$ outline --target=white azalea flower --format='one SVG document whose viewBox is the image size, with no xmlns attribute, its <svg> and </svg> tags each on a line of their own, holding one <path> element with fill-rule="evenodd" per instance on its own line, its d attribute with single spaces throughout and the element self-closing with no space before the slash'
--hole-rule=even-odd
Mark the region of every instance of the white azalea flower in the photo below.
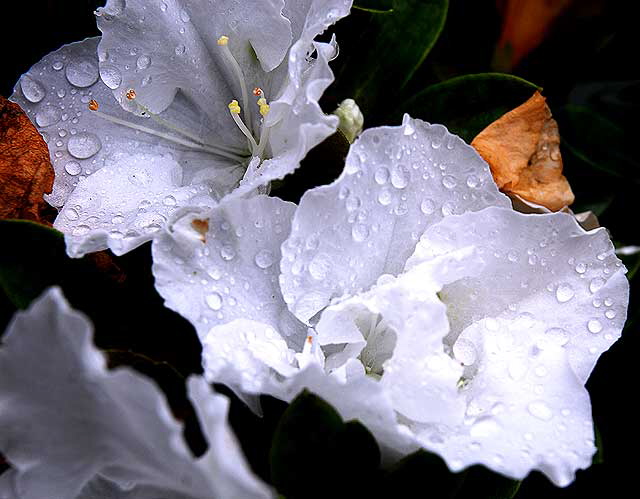
<svg viewBox="0 0 640 499">
<path fill-rule="evenodd" d="M 360 397 L 351 387 L 365 378 L 376 384 L 380 407 L 367 406 L 372 413 L 395 413 L 394 434 L 379 423 L 368 424 L 388 453 L 401 453 L 408 440 L 442 456 L 453 472 L 478 463 L 519 480 L 537 468 L 559 486 L 570 484 L 577 469 L 589 467 L 595 449 L 589 397 L 584 385 L 599 356 L 619 337 L 627 313 L 628 283 L 605 229 L 585 232 L 569 214 L 523 215 L 512 210 L 493 184 L 488 167 L 472 149 L 442 127 L 406 117 L 402 126 L 367 130 L 351 148 L 343 175 L 334 183 L 305 193 L 293 219 L 291 235 L 283 245 L 281 284 L 285 299 L 300 321 L 315 326 L 333 382 L 319 376 L 288 380 L 290 397 L 305 386 L 324 395 L 342 413 L 349 404 L 344 397 Z M 344 390 L 334 382 L 341 377 Z"/>
<path fill-rule="evenodd" d="M 256 190 L 293 171 L 307 152 L 336 129 L 338 118 L 323 114 L 317 101 L 334 77 L 327 64 L 337 51 L 334 43 L 315 42 L 315 37 L 350 11 L 351 0 L 255 0 L 239 2 L 227 0 L 188 1 L 110 0 L 96 12 L 102 37 L 71 44 L 48 55 L 21 77 L 12 98 L 25 109 L 47 141 L 56 173 L 53 193 L 46 198 L 52 205 L 63 208 L 54 225 L 65 233 L 69 254 L 75 256 L 109 247 L 119 255 L 149 239 L 175 210 L 183 206 L 211 206 L 227 194 L 241 195 Z"/>
<path fill-rule="evenodd" d="M 104 357 L 91 345 L 92 325 L 83 315 L 70 309 L 59 290 L 54 287 L 32 304 L 28 311 L 17 314 L 7 329 L 0 352 L 0 450 L 11 463 L 11 468 L 0 476 L 0 496 L 7 499 L 85 499 L 124 498 L 208 499 L 212 497 L 239 498 L 272 498 L 271 490 L 251 472 L 227 423 L 228 400 L 222 395 L 214 394 L 203 378 L 193 377 L 188 381 L 189 395 L 199 417 L 201 427 L 209 445 L 207 452 L 199 458 L 194 458 L 183 439 L 181 426 L 174 419 L 161 392 L 150 380 L 128 368 L 106 370 Z"/>
<path fill-rule="evenodd" d="M 359 419 L 376 435 L 388 462 L 421 447 L 440 454 L 454 472 L 478 463 L 517 479 L 538 468 L 559 486 L 569 484 L 578 468 L 587 468 L 595 451 L 588 393 L 583 386 L 600 354 L 618 338 L 626 315 L 628 284 L 604 228 L 586 233 L 569 214 L 525 215 L 513 211 L 507 198 L 498 192 L 487 165 L 473 149 L 442 127 L 406 117 L 401 127 L 382 127 L 366 131 L 351 147 L 343 174 L 335 183 L 306 192 L 296 210 L 288 203 L 263 196 L 223 203 L 209 212 L 186 215 L 154 242 L 154 272 L 158 289 L 170 307 L 194 322 L 204 345 L 204 366 L 210 379 L 230 384 L 240 395 L 266 392 L 289 401 L 306 387 L 331 402 L 345 419 Z"/>
</svg>

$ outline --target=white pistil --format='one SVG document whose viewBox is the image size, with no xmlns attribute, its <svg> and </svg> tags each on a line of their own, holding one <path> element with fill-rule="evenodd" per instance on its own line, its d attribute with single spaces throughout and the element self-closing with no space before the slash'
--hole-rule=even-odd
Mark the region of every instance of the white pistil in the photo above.
<svg viewBox="0 0 640 499">
<path fill-rule="evenodd" d="M 201 144 L 187 140 L 141 125 L 135 124 L 119 118 L 98 111 L 98 103 L 92 100 L 89 104 L 89 109 L 95 114 L 101 118 L 116 124 L 132 129 L 173 142 L 191 149 L 197 150 L 214 154 L 238 161 L 242 161 L 244 158 L 238 155 L 230 153 L 208 145 Z"/>
<path fill-rule="evenodd" d="M 248 91 L 245 82 L 242 70 L 240 66 L 228 47 L 229 38 L 223 35 L 218 38 L 217 43 L 221 48 L 223 56 L 231 67 L 237 78 L 240 86 L 242 96 L 242 100 L 244 108 L 244 116 L 247 123 L 251 126 L 251 115 L 249 103 Z"/>
</svg>

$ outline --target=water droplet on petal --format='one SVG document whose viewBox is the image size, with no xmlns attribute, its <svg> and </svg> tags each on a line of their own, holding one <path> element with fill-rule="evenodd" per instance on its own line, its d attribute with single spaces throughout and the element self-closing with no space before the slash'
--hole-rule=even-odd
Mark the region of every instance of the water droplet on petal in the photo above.
<svg viewBox="0 0 640 499">
<path fill-rule="evenodd" d="M 189 13 L 185 10 L 181 10 L 180 15 L 181 22 L 182 21 L 186 23 L 190 21 L 190 17 Z"/>
<path fill-rule="evenodd" d="M 102 147 L 100 140 L 95 134 L 88 132 L 81 132 L 70 138 L 67 144 L 67 148 L 69 153 L 76 158 L 81 159 L 86 159 L 91 157 L 97 153 Z"/>
<path fill-rule="evenodd" d="M 484 417 L 478 419 L 471 427 L 469 431 L 470 436 L 477 438 L 484 438 L 488 437 L 497 433 L 502 429 L 495 419 L 490 417 Z"/>
<path fill-rule="evenodd" d="M 547 421 L 551 420 L 553 416 L 552 410 L 548 407 L 546 403 L 542 401 L 534 401 L 529 404 L 527 408 L 530 414 L 537 418 L 542 420 Z"/>
<path fill-rule="evenodd" d="M 448 189 L 452 189 L 456 187 L 457 183 L 455 178 L 451 175 L 447 175 L 443 177 L 442 182 L 443 186 Z"/>
<path fill-rule="evenodd" d="M 374 180 L 380 185 L 382 185 L 388 182 L 390 175 L 389 170 L 385 167 L 379 167 L 375 172 L 374 176 Z"/>
<path fill-rule="evenodd" d="M 81 164 L 76 161 L 68 161 L 65 166 L 65 170 L 68 174 L 74 176 L 80 174 L 82 170 Z"/>
<path fill-rule="evenodd" d="M 107 87 L 113 90 L 118 89 L 122 82 L 122 76 L 120 70 L 114 66 L 108 65 L 106 66 L 101 66 L 99 70 L 100 76 Z"/>
<path fill-rule="evenodd" d="M 256 254 L 255 259 L 255 264 L 260 268 L 264 269 L 269 268 L 273 264 L 274 260 L 274 256 L 272 252 L 268 250 L 261 250 Z"/>
<path fill-rule="evenodd" d="M 476 360 L 477 354 L 475 346 L 472 342 L 463 338 L 459 338 L 453 346 L 453 352 L 456 359 L 462 364 L 466 366 L 472 365 Z"/>
<path fill-rule="evenodd" d="M 73 85 L 80 88 L 85 88 L 94 84 L 98 79 L 100 75 L 97 65 L 88 60 L 79 60 L 81 61 L 74 60 L 68 64 L 65 71 L 65 75 L 68 81 Z"/>
<path fill-rule="evenodd" d="M 20 87 L 25 98 L 29 101 L 33 103 L 37 103 L 41 101 L 45 96 L 46 92 L 44 88 L 40 83 L 33 79 L 29 76 L 25 74 L 21 77 L 20 82 Z"/>
<path fill-rule="evenodd" d="M 587 265 L 584 263 L 578 263 L 575 267 L 575 271 L 579 274 L 583 274 L 585 273 L 587 269 Z"/>
<path fill-rule="evenodd" d="M 163 204 L 166 206 L 171 206 L 169 207 L 176 206 L 177 202 L 176 198 L 175 197 L 171 195 L 167 195 L 163 200 Z"/>
<path fill-rule="evenodd" d="M 408 185 L 410 178 L 410 172 L 408 168 L 404 165 L 396 165 L 393 169 L 391 173 L 391 182 L 394 187 L 398 189 L 404 189 Z"/>
<path fill-rule="evenodd" d="M 186 50 L 186 49 L 185 45 L 181 44 L 175 47 L 175 54 L 179 56 L 184 54 Z"/>
<path fill-rule="evenodd" d="M 420 208 L 422 212 L 426 215 L 430 215 L 431 214 L 435 211 L 436 207 L 436 205 L 434 201 L 430 199 L 424 199 L 421 203 Z"/>
<path fill-rule="evenodd" d="M 37 112 L 35 119 L 38 126 L 42 127 L 46 127 L 54 124 L 60 121 L 61 117 L 61 113 L 60 109 L 52 106 L 46 106 Z"/>
<path fill-rule="evenodd" d="M 331 267 L 331 263 L 329 259 L 326 255 L 322 254 L 318 254 L 313 258 L 309 264 L 308 269 L 310 274 L 314 279 L 319 280 L 324 280 L 328 274 Z"/>
<path fill-rule="evenodd" d="M 143 70 L 148 68 L 151 64 L 151 59 L 149 56 L 145 55 L 141 55 L 136 61 L 136 65 L 139 70 Z"/>
<path fill-rule="evenodd" d="M 571 285 L 567 284 L 568 283 L 563 283 L 558 286 L 556 290 L 556 298 L 559 303 L 564 303 L 570 300 L 575 296 L 575 292 Z"/>
<path fill-rule="evenodd" d="M 352 231 L 352 237 L 355 242 L 362 242 L 369 237 L 369 229 L 367 225 L 360 223 L 358 223 L 353 226 Z"/>
<path fill-rule="evenodd" d="M 233 259 L 235 257 L 236 253 L 235 249 L 231 246 L 230 245 L 226 245 L 221 248 L 220 253 L 221 256 L 223 260 L 229 261 Z"/>
<path fill-rule="evenodd" d="M 389 205 L 392 201 L 393 197 L 391 193 L 388 188 L 384 188 L 382 189 L 381 189 L 378 195 L 378 201 L 381 205 L 385 206 Z"/>
<path fill-rule="evenodd" d="M 85 225 L 79 225 L 73 229 L 72 234 L 74 236 L 80 236 L 85 235 L 90 232 L 91 228 L 89 226 Z"/>
<path fill-rule="evenodd" d="M 207 295 L 205 299 L 207 304 L 212 310 L 217 311 L 221 309 L 223 300 L 220 294 L 216 292 L 213 293 L 208 295 Z"/>
<path fill-rule="evenodd" d="M 603 326 L 601 322 L 597 319 L 592 319 L 587 322 L 587 329 L 593 334 L 597 334 L 601 332 L 603 328 Z"/>
<path fill-rule="evenodd" d="M 79 214 L 77 210 L 73 208 L 67 208 L 64 213 L 66 218 L 71 221 L 73 221 L 78 220 L 79 216 Z"/>
</svg>

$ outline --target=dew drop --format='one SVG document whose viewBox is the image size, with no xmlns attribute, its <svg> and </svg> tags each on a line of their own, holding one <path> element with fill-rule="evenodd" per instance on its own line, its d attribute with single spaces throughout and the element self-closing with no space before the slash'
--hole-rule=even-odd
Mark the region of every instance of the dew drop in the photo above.
<svg viewBox="0 0 640 499">
<path fill-rule="evenodd" d="M 81 164 L 76 161 L 68 161 L 65 166 L 65 170 L 68 174 L 73 176 L 77 175 L 81 173 L 82 169 Z"/>
<path fill-rule="evenodd" d="M 579 274 L 583 274 L 585 273 L 587 269 L 587 265 L 583 263 L 578 263 L 575 267 L 575 271 Z"/>
<path fill-rule="evenodd" d="M 597 319 L 592 319 L 587 322 L 587 329 L 593 334 L 597 334 L 601 332 L 603 328 L 603 326 L 601 322 Z"/>
<path fill-rule="evenodd" d="M 100 140 L 95 134 L 88 132 L 81 132 L 71 137 L 68 142 L 67 145 L 68 152 L 74 157 L 78 159 L 86 159 L 95 155 L 102 147 Z"/>
<path fill-rule="evenodd" d="M 99 72 L 100 76 L 105 84 L 112 90 L 118 89 L 122 82 L 122 76 L 120 71 L 117 67 L 110 65 L 105 66 L 101 66 Z"/>
<path fill-rule="evenodd" d="M 73 208 L 69 208 L 65 210 L 65 216 L 68 220 L 73 221 L 78 220 L 79 216 L 79 214 L 77 210 Z"/>
<path fill-rule="evenodd" d="M 75 227 L 71 234 L 74 236 L 80 236 L 85 235 L 90 232 L 91 228 L 89 226 L 85 225 L 80 225 L 76 227 Z"/>
<path fill-rule="evenodd" d="M 70 83 L 76 87 L 85 88 L 95 84 L 100 75 L 98 68 L 92 61 L 86 60 L 81 60 L 79 61 L 71 61 L 67 66 L 65 72 L 65 76 Z"/>
<path fill-rule="evenodd" d="M 56 61 L 52 64 L 52 68 L 56 71 L 60 71 L 64 66 L 64 64 L 60 61 Z"/>
<path fill-rule="evenodd" d="M 39 111 L 38 111 L 35 117 L 36 122 L 38 126 L 42 127 L 46 127 L 54 124 L 60 121 L 61 117 L 61 112 L 58 108 L 51 106 L 46 106 Z"/>
<path fill-rule="evenodd" d="M 260 250 L 255 256 L 255 263 L 259 268 L 263 269 L 267 269 L 273 264 L 274 260 L 274 256 L 272 252 L 268 250 Z"/>
<path fill-rule="evenodd" d="M 190 17 L 189 13 L 185 10 L 181 10 L 180 15 L 181 22 L 182 21 L 186 23 L 190 21 Z"/>
<path fill-rule="evenodd" d="M 220 253 L 221 256 L 223 260 L 228 261 L 232 260 L 235 257 L 236 253 L 235 249 L 231 246 L 230 245 L 226 245 L 221 248 Z"/>
<path fill-rule="evenodd" d="M 25 74 L 21 77 L 20 82 L 20 87 L 25 98 L 33 103 L 37 103 L 41 101 L 45 96 L 46 92 L 43 86 L 38 82 Z"/>
<path fill-rule="evenodd" d="M 398 165 L 393 168 L 391 175 L 391 182 L 394 187 L 398 189 L 404 189 L 408 185 L 410 178 L 410 173 L 408 168 L 404 165 Z"/>
<path fill-rule="evenodd" d="M 360 223 L 358 223 L 353 226 L 352 231 L 352 237 L 355 242 L 362 242 L 369 237 L 369 229 L 367 225 Z"/>
<path fill-rule="evenodd" d="M 374 180 L 380 185 L 382 185 L 388 182 L 390 175 L 390 174 L 389 170 L 385 167 L 380 167 L 375 171 L 374 176 Z"/>
<path fill-rule="evenodd" d="M 392 201 L 393 197 L 391 193 L 388 188 L 383 188 L 379 193 L 377 198 L 379 203 L 384 206 L 388 206 Z"/>
<path fill-rule="evenodd" d="M 186 49 L 185 45 L 181 44 L 175 47 L 175 54 L 179 56 L 184 54 L 186 50 Z"/>
<path fill-rule="evenodd" d="M 443 177 L 442 182 L 443 186 L 448 189 L 452 189 L 456 187 L 457 183 L 454 177 L 450 175 L 447 175 Z"/>
<path fill-rule="evenodd" d="M 616 312 L 613 310 L 610 309 L 605 312 L 605 317 L 609 319 L 614 319 L 616 315 Z"/>
<path fill-rule="evenodd" d="M 434 201 L 430 199 L 424 199 L 421 203 L 420 208 L 422 212 L 426 215 L 430 215 L 431 214 L 435 211 L 436 207 L 436 205 Z"/>
<path fill-rule="evenodd" d="M 559 303 L 564 303 L 570 300 L 575 296 L 575 292 L 573 288 L 568 283 L 563 283 L 558 286 L 556 290 L 556 298 Z"/>
<path fill-rule="evenodd" d="M 171 195 L 167 195 L 163 200 L 163 204 L 166 206 L 170 206 L 171 207 L 176 206 L 177 202 L 177 201 L 175 197 Z"/>
<path fill-rule="evenodd" d="M 124 217 L 121 215 L 116 215 L 112 218 L 111 222 L 116 225 L 120 224 L 124 222 Z"/>
<path fill-rule="evenodd" d="M 469 188 L 475 188 L 479 185 L 479 181 L 478 177 L 474 175 L 471 175 L 467 177 L 466 183 Z"/>
<path fill-rule="evenodd" d="M 136 66 L 139 70 L 143 70 L 148 68 L 151 64 L 151 59 L 149 56 L 145 55 L 141 55 L 137 60 L 136 62 Z"/>
<path fill-rule="evenodd" d="M 476 361 L 477 355 L 476 348 L 472 342 L 463 338 L 459 338 L 453 346 L 453 353 L 456 359 L 462 364 L 466 366 L 472 365 Z"/>
<path fill-rule="evenodd" d="M 213 293 L 208 295 L 205 298 L 207 304 L 212 310 L 217 311 L 221 309 L 223 300 L 220 294 L 216 292 Z"/>
<path fill-rule="evenodd" d="M 541 401 L 534 401 L 529 404 L 527 408 L 530 414 L 539 419 L 544 421 L 548 421 L 552 419 L 553 413 L 551 409 L 547 406 L 545 402 Z"/>
<path fill-rule="evenodd" d="M 494 418 L 486 417 L 482 418 L 479 418 L 471 427 L 469 431 L 470 436 L 477 438 L 485 438 L 500 432 L 501 427 Z"/>
</svg>

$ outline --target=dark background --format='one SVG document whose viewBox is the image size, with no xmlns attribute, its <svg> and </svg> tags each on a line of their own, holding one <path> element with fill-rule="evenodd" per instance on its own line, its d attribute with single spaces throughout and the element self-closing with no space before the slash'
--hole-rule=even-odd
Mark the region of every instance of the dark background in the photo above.
<svg viewBox="0 0 640 499">
<path fill-rule="evenodd" d="M 640 180 L 637 146 L 638 138 L 637 114 L 640 110 L 638 92 L 640 75 L 637 7 L 633 11 L 632 2 L 578 0 L 554 23 L 544 41 L 509 71 L 542 87 L 563 135 L 563 156 L 566 174 L 576 194 L 575 210 L 594 209 L 618 245 L 640 244 L 640 227 L 637 221 L 637 196 Z M 636 489 L 636 456 L 640 455 L 638 410 L 635 405 L 638 388 L 636 369 L 640 366 L 640 347 L 638 337 L 636 282 L 632 279 L 630 320 L 622 338 L 601 359 L 588 384 L 592 399 L 594 419 L 602 437 L 604 462 L 578 474 L 577 480 L 567 489 L 557 489 L 536 472 L 526 480 L 517 497 L 521 499 L 548 498 L 616 497 L 633 493 Z M 64 44 L 98 34 L 92 12 L 104 2 L 97 0 L 24 0 L 3 5 L 0 41 L 3 56 L 0 62 L 0 94 L 8 98 L 19 76 L 46 54 Z M 502 24 L 499 2 L 488 0 L 452 0 L 443 34 L 408 89 L 418 91 L 429 84 L 462 74 L 495 70 L 494 55 Z M 343 53 L 363 47 L 350 47 L 350 40 L 360 23 L 366 23 L 368 14 L 359 12 L 336 28 Z M 570 112 L 572 105 L 587 108 L 597 119 L 575 121 Z M 324 99 L 327 109 L 349 95 L 340 95 L 340 89 L 331 87 Z M 624 259 L 633 278 L 640 260 L 634 256 Z M 386 85 L 392 97 L 397 81 L 390 75 Z M 334 70 L 340 75 L 342 55 L 334 63 Z M 377 124 L 374 119 L 364 126 Z M 423 489 L 428 492 L 428 479 Z"/>
</svg>

